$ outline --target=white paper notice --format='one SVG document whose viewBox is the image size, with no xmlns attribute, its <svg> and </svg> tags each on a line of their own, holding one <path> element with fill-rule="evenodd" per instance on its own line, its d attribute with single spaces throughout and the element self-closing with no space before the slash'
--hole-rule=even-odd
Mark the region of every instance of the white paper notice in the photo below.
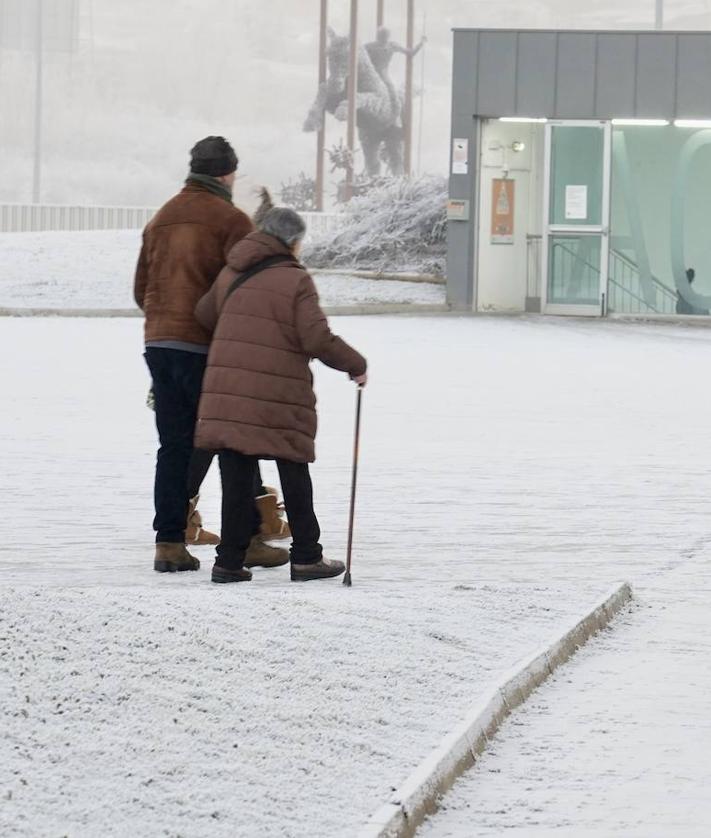
<svg viewBox="0 0 711 838">
<path fill-rule="evenodd" d="M 452 163 L 452 174 L 468 174 L 468 139 L 464 138 L 456 138 L 453 140 Z"/>
<path fill-rule="evenodd" d="M 565 219 L 583 220 L 587 219 L 588 213 L 588 189 L 587 185 L 566 185 L 565 196 Z"/>
</svg>

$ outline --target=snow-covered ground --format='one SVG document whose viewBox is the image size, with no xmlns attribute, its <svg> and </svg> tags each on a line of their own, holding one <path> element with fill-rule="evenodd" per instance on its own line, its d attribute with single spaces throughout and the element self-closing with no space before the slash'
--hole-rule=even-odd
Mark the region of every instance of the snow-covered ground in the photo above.
<svg viewBox="0 0 711 838">
<path fill-rule="evenodd" d="M 711 717 L 709 713 L 711 677 L 710 603 L 711 599 L 710 538 L 678 555 L 655 581 L 640 586 L 638 607 L 593 641 L 507 722 L 477 766 L 461 779 L 443 801 L 443 808 L 418 831 L 420 838 L 492 838 L 496 836 L 616 836 L 627 838 L 706 838 L 711 832 Z"/>
<path fill-rule="evenodd" d="M 141 239 L 141 230 L 112 231 L 12 233 L 0 233 L 0 307 L 54 308 L 135 308 L 132 293 L 134 272 Z M 442 285 L 364 279 L 338 275 L 319 274 L 315 279 L 324 306 L 336 306 L 387 303 L 441 304 L 445 302 L 445 289 Z"/>
<path fill-rule="evenodd" d="M 711 332 L 701 329 L 523 318 L 335 318 L 333 327 L 367 354 L 372 379 L 365 393 L 353 589 L 331 582 L 292 586 L 284 569 L 259 572 L 251 584 L 217 589 L 209 583 L 210 550 L 199 573 L 167 579 L 151 571 L 151 485 L 156 433 L 144 402 L 148 381 L 141 359 L 141 326 L 138 320 L 3 319 L 0 331 L 4 497 L 0 606 L 0 835 L 350 836 L 504 670 L 539 646 L 623 576 L 633 581 L 644 603 L 656 581 L 708 537 L 711 390 L 703 385 L 703 371 L 711 360 Z M 314 477 L 326 552 L 344 555 L 354 394 L 344 375 L 316 367 L 321 420 Z M 200 503 L 208 525 L 218 523 L 219 490 L 211 472 Z M 708 673 L 699 673 L 696 689 L 709 691 Z M 566 791 L 554 800 L 560 808 L 571 798 Z M 685 579 L 702 579 L 702 566 Z"/>
</svg>

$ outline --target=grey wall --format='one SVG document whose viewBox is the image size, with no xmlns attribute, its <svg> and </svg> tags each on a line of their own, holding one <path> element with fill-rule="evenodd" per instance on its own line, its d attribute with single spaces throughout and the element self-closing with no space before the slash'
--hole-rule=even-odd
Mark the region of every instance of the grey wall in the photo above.
<svg viewBox="0 0 711 838">
<path fill-rule="evenodd" d="M 486 117 L 521 116 L 566 119 L 656 118 L 711 118 L 711 33 L 546 31 L 456 30 L 454 34 L 455 109 Z M 466 61 L 457 58 L 458 50 L 467 53 Z M 467 78 L 457 79 L 460 72 Z"/>
<path fill-rule="evenodd" d="M 469 142 L 469 174 L 450 175 L 449 193 L 451 198 L 470 200 L 471 221 L 453 221 L 448 224 L 447 291 L 447 302 L 457 309 L 469 309 L 473 307 L 475 296 L 473 285 L 476 224 L 473 220 L 477 214 L 477 185 L 479 153 L 479 125 L 467 103 L 473 75 L 476 71 L 476 55 L 466 48 L 470 40 L 463 33 L 454 32 L 453 65 L 452 138 L 466 138 Z"/>
</svg>

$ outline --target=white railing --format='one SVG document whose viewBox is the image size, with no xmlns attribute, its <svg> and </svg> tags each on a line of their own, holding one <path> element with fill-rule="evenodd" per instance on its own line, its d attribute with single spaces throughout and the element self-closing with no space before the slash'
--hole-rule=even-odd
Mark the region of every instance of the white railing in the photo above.
<svg viewBox="0 0 711 838">
<path fill-rule="evenodd" d="M 156 208 L 46 205 L 0 204 L 0 232 L 78 231 L 126 229 L 142 229 L 155 213 Z M 343 213 L 327 213 L 305 212 L 303 216 L 310 232 L 315 234 L 337 230 L 342 222 Z"/>
<path fill-rule="evenodd" d="M 47 205 L 0 204 L 0 232 L 78 231 L 86 230 L 141 229 L 155 213 L 155 209 L 147 208 Z"/>
<path fill-rule="evenodd" d="M 343 224 L 345 217 L 345 213 L 325 212 L 303 212 L 299 214 L 305 219 L 307 227 L 307 236 L 331 232 L 336 232 Z"/>
</svg>

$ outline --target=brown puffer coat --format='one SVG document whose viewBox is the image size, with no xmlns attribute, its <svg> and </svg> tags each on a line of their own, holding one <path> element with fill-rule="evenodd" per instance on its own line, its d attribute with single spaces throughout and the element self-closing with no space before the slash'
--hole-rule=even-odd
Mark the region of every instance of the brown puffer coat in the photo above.
<svg viewBox="0 0 711 838">
<path fill-rule="evenodd" d="M 137 304 L 145 313 L 145 342 L 169 340 L 208 345 L 211 337 L 195 319 L 194 313 L 197 302 L 208 290 L 225 264 L 231 248 L 254 228 L 247 215 L 223 198 L 211 192 L 201 184 L 188 182 L 181 192 L 162 207 L 145 228 L 134 284 L 134 296 Z"/>
<path fill-rule="evenodd" d="M 196 315 L 207 331 L 214 330 L 199 408 L 195 442 L 196 447 L 211 450 L 230 449 L 262 458 L 278 458 L 298 462 L 312 462 L 315 458 L 314 442 L 317 428 L 316 405 L 309 362 L 313 357 L 354 377 L 366 371 L 366 360 L 344 341 L 331 333 L 312 279 L 304 268 L 293 260 L 290 250 L 275 238 L 261 233 L 252 233 L 231 251 L 227 266 L 197 308 Z M 278 254 L 292 265 L 268 267 L 250 278 L 225 300 L 226 293 L 236 276 L 265 259 Z"/>
</svg>

